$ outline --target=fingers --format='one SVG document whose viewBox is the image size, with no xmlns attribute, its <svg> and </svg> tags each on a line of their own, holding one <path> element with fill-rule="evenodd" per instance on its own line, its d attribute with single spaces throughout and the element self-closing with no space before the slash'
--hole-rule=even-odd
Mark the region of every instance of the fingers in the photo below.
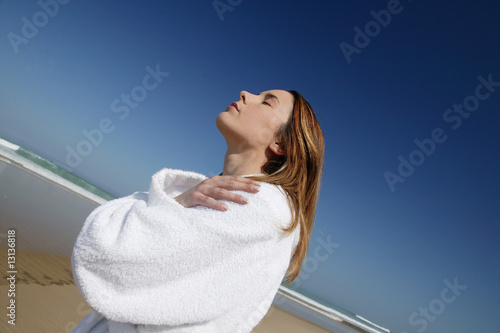
<svg viewBox="0 0 500 333">
<path fill-rule="evenodd" d="M 239 176 L 214 176 L 210 178 L 219 186 L 228 190 L 237 190 L 249 192 L 254 193 L 258 192 L 260 188 L 259 182 Z"/>
<path fill-rule="evenodd" d="M 260 188 L 260 184 L 256 181 L 239 176 L 214 176 L 204 181 L 197 189 L 198 194 L 195 198 L 196 204 L 220 210 L 225 212 L 229 207 L 225 204 L 215 199 L 231 201 L 241 204 L 248 204 L 248 198 L 244 196 L 231 192 L 235 190 L 244 191 L 252 193 L 258 192 Z"/>
<path fill-rule="evenodd" d="M 241 204 L 245 204 L 248 203 L 248 198 L 245 197 L 241 195 L 234 193 L 229 190 L 222 188 L 214 188 L 212 187 L 207 189 L 207 191 L 206 195 L 208 195 L 213 198 L 221 199 L 236 202 Z"/>
<path fill-rule="evenodd" d="M 222 211 L 226 211 L 230 208 L 229 207 L 228 205 L 213 198 L 209 196 L 202 196 L 204 197 L 198 201 L 201 201 L 197 204 L 204 206 Z"/>
</svg>

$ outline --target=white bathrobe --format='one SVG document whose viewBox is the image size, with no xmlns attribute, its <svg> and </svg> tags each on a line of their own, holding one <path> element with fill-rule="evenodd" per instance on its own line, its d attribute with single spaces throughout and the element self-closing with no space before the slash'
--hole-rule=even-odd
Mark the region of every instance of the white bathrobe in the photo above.
<svg viewBox="0 0 500 333">
<path fill-rule="evenodd" d="M 198 332 L 237 333 L 251 332 L 268 311 L 289 266 L 291 257 L 299 239 L 299 228 L 286 238 L 278 226 L 289 226 L 292 217 L 283 190 L 279 187 L 262 181 L 259 193 L 233 191 L 249 198 L 249 204 L 243 205 L 228 201 L 229 209 L 225 212 L 201 206 L 185 208 L 173 198 L 208 178 L 198 173 L 164 168 L 152 177 L 149 193 L 137 192 L 129 196 L 111 201 L 95 209 L 88 217 L 75 243 L 71 259 L 74 278 L 79 290 L 94 312 L 79 324 L 75 332 L 89 332 L 99 314 L 103 315 L 106 322 L 98 332 L 124 333 L 129 332 L 147 332 L 194 333 Z"/>
</svg>

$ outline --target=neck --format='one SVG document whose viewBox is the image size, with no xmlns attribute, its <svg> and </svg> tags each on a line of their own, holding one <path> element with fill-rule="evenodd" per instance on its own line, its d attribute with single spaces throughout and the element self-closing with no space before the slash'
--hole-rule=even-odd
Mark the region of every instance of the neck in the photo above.
<svg viewBox="0 0 500 333">
<path fill-rule="evenodd" d="M 256 151 L 234 152 L 228 149 L 225 156 L 224 162 L 223 173 L 222 175 L 241 175 L 258 174 L 262 173 L 261 167 L 267 160 L 265 156 L 260 156 Z"/>
</svg>

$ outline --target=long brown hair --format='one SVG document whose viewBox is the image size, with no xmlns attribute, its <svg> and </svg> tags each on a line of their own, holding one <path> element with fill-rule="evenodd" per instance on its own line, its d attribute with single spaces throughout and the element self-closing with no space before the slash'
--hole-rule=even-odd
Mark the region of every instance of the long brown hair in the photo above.
<svg viewBox="0 0 500 333">
<path fill-rule="evenodd" d="M 287 195 L 292 218 L 292 222 L 288 228 L 280 228 L 289 236 L 300 223 L 300 239 L 291 259 L 286 276 L 285 285 L 294 281 L 299 274 L 303 260 L 306 258 L 314 222 L 316 207 L 318 201 L 324 156 L 324 137 L 318 121 L 309 102 L 297 91 L 289 90 L 294 98 L 293 111 L 288 121 L 279 128 L 276 134 L 282 148 L 286 153 L 281 156 L 274 156 L 265 163 L 262 167 L 263 176 L 252 176 L 248 178 L 266 182 L 281 186 Z"/>
</svg>

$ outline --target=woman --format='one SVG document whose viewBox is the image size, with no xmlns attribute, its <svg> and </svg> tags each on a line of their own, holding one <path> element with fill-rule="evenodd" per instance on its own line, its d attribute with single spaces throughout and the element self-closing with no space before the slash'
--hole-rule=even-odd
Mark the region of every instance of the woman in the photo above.
<svg viewBox="0 0 500 333">
<path fill-rule="evenodd" d="M 318 122 L 308 101 L 296 91 L 270 90 L 255 95 L 242 91 L 239 99 L 217 116 L 216 124 L 227 143 L 223 172 L 211 178 L 189 171 L 164 169 L 153 175 L 148 193 L 138 193 L 111 201 L 99 207 L 89 215 L 75 243 L 72 259 L 74 277 L 79 290 L 94 310 L 75 328 L 74 332 L 250 332 L 266 314 L 281 283 L 290 284 L 298 275 L 309 244 L 319 191 L 324 151 L 324 139 Z"/>
</svg>

